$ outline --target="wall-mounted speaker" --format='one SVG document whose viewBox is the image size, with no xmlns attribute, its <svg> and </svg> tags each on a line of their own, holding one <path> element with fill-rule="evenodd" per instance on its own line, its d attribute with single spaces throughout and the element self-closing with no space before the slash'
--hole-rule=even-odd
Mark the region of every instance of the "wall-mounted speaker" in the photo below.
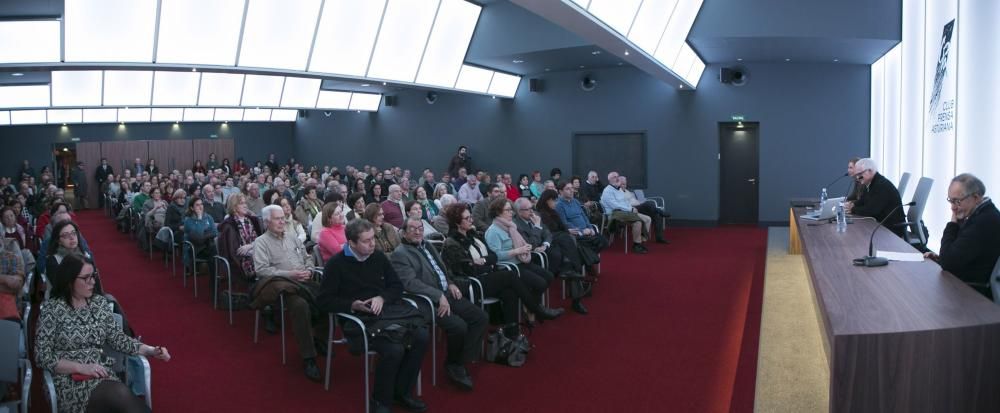
<svg viewBox="0 0 1000 413">
<path fill-rule="evenodd" d="M 390 107 L 397 106 L 398 104 L 398 97 L 394 95 L 386 95 L 384 98 L 384 102 L 386 107 Z"/>
<path fill-rule="evenodd" d="M 544 83 L 542 79 L 537 78 L 529 79 L 529 88 L 530 92 L 542 92 L 544 88 Z"/>
<path fill-rule="evenodd" d="M 585 91 L 591 91 L 595 89 L 597 81 L 588 75 L 584 77 L 580 80 L 580 88 Z"/>
<path fill-rule="evenodd" d="M 719 79 L 722 84 L 731 84 L 735 86 L 741 86 L 747 84 L 749 77 L 745 68 L 739 67 L 720 67 Z"/>
<path fill-rule="evenodd" d="M 308 118 L 309 114 L 309 111 L 305 110 L 298 110 L 298 117 L 301 118 Z"/>
<path fill-rule="evenodd" d="M 435 92 L 431 91 L 426 93 L 425 99 L 428 104 L 434 104 L 438 98 L 438 94 Z"/>
</svg>

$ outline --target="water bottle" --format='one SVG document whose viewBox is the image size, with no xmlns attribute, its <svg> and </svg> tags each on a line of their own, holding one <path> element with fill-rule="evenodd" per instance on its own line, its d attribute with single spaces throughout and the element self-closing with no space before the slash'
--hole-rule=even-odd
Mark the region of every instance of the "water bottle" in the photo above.
<svg viewBox="0 0 1000 413">
<path fill-rule="evenodd" d="M 846 214 L 844 204 L 841 200 L 838 204 L 836 208 L 837 232 L 840 233 L 846 233 L 847 224 Z"/>
<path fill-rule="evenodd" d="M 828 198 L 827 188 L 822 188 L 820 196 L 819 207 L 822 208 L 822 206 Z"/>
</svg>

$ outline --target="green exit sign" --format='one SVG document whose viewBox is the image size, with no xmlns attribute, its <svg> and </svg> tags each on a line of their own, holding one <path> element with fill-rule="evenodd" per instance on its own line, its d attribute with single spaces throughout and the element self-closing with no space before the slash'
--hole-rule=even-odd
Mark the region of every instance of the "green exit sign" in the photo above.
<svg viewBox="0 0 1000 413">
<path fill-rule="evenodd" d="M 731 118 L 732 121 L 744 121 L 745 119 L 743 115 L 732 115 Z"/>
</svg>

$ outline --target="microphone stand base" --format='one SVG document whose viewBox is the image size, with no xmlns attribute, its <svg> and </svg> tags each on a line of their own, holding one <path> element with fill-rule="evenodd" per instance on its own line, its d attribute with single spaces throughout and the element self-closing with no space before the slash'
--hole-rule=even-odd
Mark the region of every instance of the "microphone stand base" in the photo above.
<svg viewBox="0 0 1000 413">
<path fill-rule="evenodd" d="M 888 258 L 881 257 L 865 256 L 865 257 L 854 259 L 853 263 L 855 266 L 874 267 L 886 266 L 889 262 Z"/>
</svg>

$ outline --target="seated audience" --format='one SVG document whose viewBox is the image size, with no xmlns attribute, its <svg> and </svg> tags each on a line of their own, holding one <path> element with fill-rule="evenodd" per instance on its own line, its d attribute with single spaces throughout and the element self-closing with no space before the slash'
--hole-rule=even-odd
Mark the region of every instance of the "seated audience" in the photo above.
<svg viewBox="0 0 1000 413">
<path fill-rule="evenodd" d="M 473 222 L 478 231 L 485 231 L 492 223 L 492 218 L 489 212 L 491 203 L 497 199 L 499 199 L 505 196 L 505 190 L 502 183 L 498 183 L 490 186 L 489 196 L 479 201 L 472 209 Z"/>
<path fill-rule="evenodd" d="M 385 305 L 409 305 L 401 301 L 403 286 L 386 255 L 376 248 L 375 228 L 369 220 L 357 219 L 348 224 L 345 233 L 349 244 L 324 266 L 324 277 L 318 302 L 323 311 L 329 313 L 352 313 L 370 320 L 381 315 Z M 426 327 L 412 331 L 412 340 L 409 345 L 393 342 L 382 336 L 374 337 L 369 343 L 369 349 L 378 354 L 375 371 L 372 412 L 380 413 L 389 412 L 391 403 L 395 402 L 412 411 L 427 411 L 426 404 L 412 395 L 429 341 L 429 337 Z M 348 336 L 349 341 L 359 337 Z"/>
<path fill-rule="evenodd" d="M 538 201 L 540 212 L 543 207 L 549 220 L 549 226 L 543 224 L 541 213 L 536 213 L 528 199 L 520 198 L 514 204 L 516 212 L 513 221 L 518 231 L 526 243 L 532 246 L 533 252 L 546 254 L 548 263 L 548 270 L 556 273 L 561 277 L 570 281 L 571 296 L 573 300 L 572 307 L 577 313 L 584 314 L 589 313 L 582 303 L 582 297 L 585 293 L 582 282 L 583 275 L 581 274 L 582 264 L 575 242 L 561 222 L 553 209 L 557 195 L 555 191 L 545 189 Z"/>
<path fill-rule="evenodd" d="M 847 212 L 857 216 L 871 217 L 880 222 L 884 221 L 883 226 L 902 238 L 906 229 L 901 225 L 905 220 L 900 194 L 894 184 L 879 173 L 877 165 L 873 159 L 865 158 L 858 161 L 855 165 L 855 178 L 859 186 L 861 187 L 859 197 L 856 201 L 844 203 Z"/>
<path fill-rule="evenodd" d="M 434 201 L 428 198 L 428 193 L 424 187 L 418 187 L 414 192 L 413 200 L 417 201 L 422 206 L 424 213 L 424 219 L 429 220 L 433 219 L 433 217 L 439 215 L 439 210 Z"/>
<path fill-rule="evenodd" d="M 436 304 L 436 308 L 428 308 L 427 303 L 422 300 L 416 300 L 422 312 L 431 317 L 437 316 L 437 323 L 446 333 L 448 351 L 445 366 L 448 378 L 463 390 L 469 391 L 473 390 L 473 382 L 465 366 L 477 359 L 485 332 L 489 324 L 488 316 L 481 308 L 468 300 L 464 300 L 461 290 L 455 283 L 447 269 L 446 265 L 437 252 L 423 237 L 424 231 L 424 221 L 419 218 L 409 218 L 405 221 L 403 241 L 391 256 L 391 262 L 406 292 L 427 296 Z"/>
<path fill-rule="evenodd" d="M 948 188 L 948 201 L 951 205 L 952 217 L 944 229 L 939 254 L 927 253 L 927 256 L 938 261 L 943 269 L 950 272 L 991 300 L 998 291 L 991 291 L 991 274 L 1000 257 L 1000 213 L 990 198 L 984 196 L 986 189 L 984 183 L 972 174 L 965 173 L 954 177 Z"/>
<path fill-rule="evenodd" d="M 57 239 L 48 241 L 45 258 L 46 264 L 41 270 L 55 271 L 65 257 L 72 254 L 82 255 L 93 262 L 93 258 L 89 249 L 82 241 L 82 236 L 76 223 L 68 219 L 60 218 L 60 221 L 53 226 L 52 235 Z"/>
<path fill-rule="evenodd" d="M 604 189 L 600 199 L 601 204 L 605 212 L 612 221 L 616 221 L 626 225 L 630 225 L 631 229 L 633 245 L 632 252 L 640 254 L 644 254 L 648 252 L 643 243 L 648 237 L 648 232 L 651 221 L 650 217 L 639 213 L 630 203 L 623 192 L 617 187 L 619 174 L 613 171 L 608 174 L 608 184 Z"/>
<path fill-rule="evenodd" d="M 165 213 L 164 225 L 170 228 L 173 232 L 175 243 L 181 241 L 183 236 L 183 221 L 186 214 L 187 203 L 186 196 L 186 192 L 182 189 L 176 189 L 172 195 L 172 202 L 169 204 Z"/>
<path fill-rule="evenodd" d="M 0 320 L 6 320 L 20 322 L 21 316 L 19 302 L 21 297 L 21 293 L 27 274 L 21 251 L 16 241 L 11 238 L 2 238 L 0 242 Z M 5 387 L 0 384 L 0 390 Z"/>
<path fill-rule="evenodd" d="M 310 240 L 317 243 L 319 239 L 319 233 L 323 230 L 324 226 L 322 213 L 319 213 L 310 224 Z M 339 205 L 343 203 L 344 200 L 340 194 L 335 192 L 325 194 L 323 208 L 330 204 L 335 204 Z"/>
<path fill-rule="evenodd" d="M 21 257 L 25 273 L 30 273 L 34 270 L 35 264 L 35 259 L 28 246 L 26 233 L 24 229 L 17 221 L 14 209 L 10 207 L 4 207 L 0 213 L 0 231 L 2 231 L 3 240 L 8 240 L 14 243 L 14 246 Z"/>
<path fill-rule="evenodd" d="M 308 379 L 318 382 L 322 377 L 315 359 L 318 353 L 326 353 L 326 331 L 327 323 L 324 317 L 314 317 L 309 298 L 316 295 L 320 286 L 312 280 L 312 260 L 306 251 L 304 246 L 297 238 L 285 233 L 285 213 L 279 206 L 269 205 L 264 208 L 261 215 L 267 231 L 255 240 L 252 248 L 255 269 L 258 279 L 253 288 L 251 308 L 261 308 L 266 305 L 276 305 L 280 295 L 284 296 L 285 307 L 292 321 L 293 331 L 303 362 L 305 375 Z M 313 335 L 314 325 L 318 333 Z"/>
<path fill-rule="evenodd" d="M 35 344 L 35 359 L 38 366 L 52 373 L 59 410 L 65 412 L 106 412 L 149 412 L 147 405 L 132 393 L 112 372 L 113 359 L 104 354 L 104 346 L 126 354 L 137 354 L 169 361 L 170 355 L 166 348 L 146 345 L 126 335 L 114 321 L 108 299 L 95 292 L 95 283 L 98 277 L 94 266 L 87 258 L 73 254 L 65 257 L 62 264 L 51 272 L 52 298 L 41 305 Z M 87 376 L 87 380 L 74 379 L 73 375 Z"/>
<path fill-rule="evenodd" d="M 480 235 L 474 230 L 470 212 L 463 206 L 456 204 L 445 209 L 442 215 L 447 219 L 451 229 L 443 247 L 442 258 L 448 268 L 454 276 L 473 277 L 479 279 L 483 287 L 481 294 L 487 297 L 499 297 L 502 306 L 505 333 L 510 337 L 516 336 L 519 330 L 517 323 L 520 309 L 519 300 L 527 310 L 541 320 L 551 320 L 563 314 L 564 309 L 551 309 L 541 305 L 539 292 L 531 290 L 514 272 L 495 267 L 498 261 L 496 253 L 489 249 Z"/>
<path fill-rule="evenodd" d="M 317 190 L 314 185 L 307 185 L 303 191 L 303 196 L 296 207 L 294 215 L 295 220 L 301 224 L 307 230 L 311 230 L 310 225 L 314 218 L 321 213 L 323 207 L 323 203 L 318 197 Z"/>
<path fill-rule="evenodd" d="M 244 194 L 235 194 L 230 196 L 227 205 L 227 216 L 218 227 L 219 234 L 218 243 L 218 254 L 229 262 L 231 276 L 236 285 L 249 285 L 255 278 L 255 273 L 253 257 L 253 242 L 264 232 L 259 218 L 250 214 Z"/>
<path fill-rule="evenodd" d="M 405 211 L 404 202 L 402 198 L 402 190 L 400 186 L 394 184 L 389 186 L 389 194 L 387 199 L 381 203 L 385 221 L 397 228 L 402 228 Z"/>
<path fill-rule="evenodd" d="M 348 198 L 347 206 L 351 207 L 351 211 L 348 212 L 345 219 L 349 222 L 359 218 L 363 217 L 366 205 L 365 201 L 365 197 L 363 193 L 352 193 Z"/>
<path fill-rule="evenodd" d="M 467 181 L 459 188 L 457 196 L 457 200 L 470 206 L 474 205 L 483 199 L 482 193 L 479 191 L 477 178 L 473 175 L 467 175 Z"/>
<path fill-rule="evenodd" d="M 422 206 L 418 201 L 412 200 L 405 203 L 405 208 L 407 212 L 407 218 L 419 220 L 422 222 L 424 230 L 423 238 L 432 239 L 443 240 L 444 238 L 443 234 L 436 230 L 430 222 L 425 218 L 426 214 Z"/>
<path fill-rule="evenodd" d="M 649 216 L 651 221 L 650 225 L 654 231 L 656 243 L 669 243 L 664 237 L 663 221 L 669 216 L 663 210 L 657 207 L 653 201 L 649 200 L 642 202 L 639 201 L 634 193 L 629 189 L 626 176 L 620 174 L 619 179 L 619 190 L 625 193 L 626 198 L 629 202 L 640 214 Z"/>
<path fill-rule="evenodd" d="M 385 197 L 382 193 L 382 184 L 379 182 L 375 182 L 377 183 L 372 184 L 368 193 L 368 196 L 366 200 L 367 203 L 379 203 L 385 200 Z"/>
<path fill-rule="evenodd" d="M 549 271 L 531 262 L 532 246 L 525 241 L 518 231 L 516 225 L 513 221 L 514 211 L 512 203 L 504 197 L 494 201 L 491 205 L 490 211 L 494 221 L 485 233 L 485 238 L 488 248 L 496 253 L 499 263 L 517 266 L 520 273 L 521 280 L 537 295 L 543 294 L 554 277 Z"/>
<path fill-rule="evenodd" d="M 216 247 L 215 238 L 219 235 L 214 219 L 209 215 L 205 213 L 203 199 L 196 197 L 192 197 L 188 204 L 186 216 L 183 222 L 184 234 L 184 241 L 191 242 L 194 248 L 194 256 L 189 248 L 184 248 L 184 262 L 186 266 L 195 266 L 195 259 L 212 260 L 214 256 L 218 254 Z M 211 279 L 215 279 L 215 265 L 208 265 L 211 275 Z"/>
<path fill-rule="evenodd" d="M 559 219 L 571 235 L 575 238 L 577 245 L 581 251 L 581 258 L 584 264 L 590 267 L 599 263 L 599 253 L 609 245 L 608 240 L 597 231 L 597 227 L 589 222 L 585 207 L 575 198 L 572 184 L 564 183 L 555 207 Z M 543 214 L 542 218 L 544 222 L 553 218 L 547 214 Z M 592 273 L 597 273 L 591 269 Z"/>
<path fill-rule="evenodd" d="M 346 242 L 344 215 L 341 213 L 342 205 L 338 203 L 329 203 L 324 206 L 322 215 L 323 229 L 320 231 L 318 239 L 318 247 L 320 250 L 320 257 L 323 264 L 342 250 Z"/>
<path fill-rule="evenodd" d="M 530 192 L 532 197 L 537 200 L 540 197 L 541 193 L 544 189 L 544 183 L 542 179 L 540 171 L 532 171 L 532 181 L 529 187 Z"/>
<path fill-rule="evenodd" d="M 293 213 L 291 201 L 287 198 L 281 197 L 272 205 L 277 205 L 281 207 L 285 213 L 286 218 L 286 232 L 295 236 L 301 242 L 305 243 L 307 239 L 307 233 L 299 222 L 292 218 L 293 217 Z"/>
<path fill-rule="evenodd" d="M 400 243 L 399 233 L 397 229 L 384 221 L 384 214 L 379 204 L 370 204 L 365 208 L 364 219 L 373 224 L 375 235 L 375 248 L 380 251 L 386 254 L 391 254 Z"/>
<path fill-rule="evenodd" d="M 449 230 L 449 224 L 447 219 L 441 214 L 439 214 L 430 221 L 438 233 L 447 234 Z M 444 194 L 441 198 L 435 201 L 438 207 L 439 211 L 443 211 L 447 206 L 457 202 L 454 196 L 450 194 Z M 464 208 L 464 204 L 462 204 Z"/>
<path fill-rule="evenodd" d="M 262 210 L 266 205 L 260 195 L 260 190 L 258 184 L 254 182 L 246 182 L 244 194 L 246 198 L 247 205 L 251 215 L 260 216 Z"/>
</svg>

